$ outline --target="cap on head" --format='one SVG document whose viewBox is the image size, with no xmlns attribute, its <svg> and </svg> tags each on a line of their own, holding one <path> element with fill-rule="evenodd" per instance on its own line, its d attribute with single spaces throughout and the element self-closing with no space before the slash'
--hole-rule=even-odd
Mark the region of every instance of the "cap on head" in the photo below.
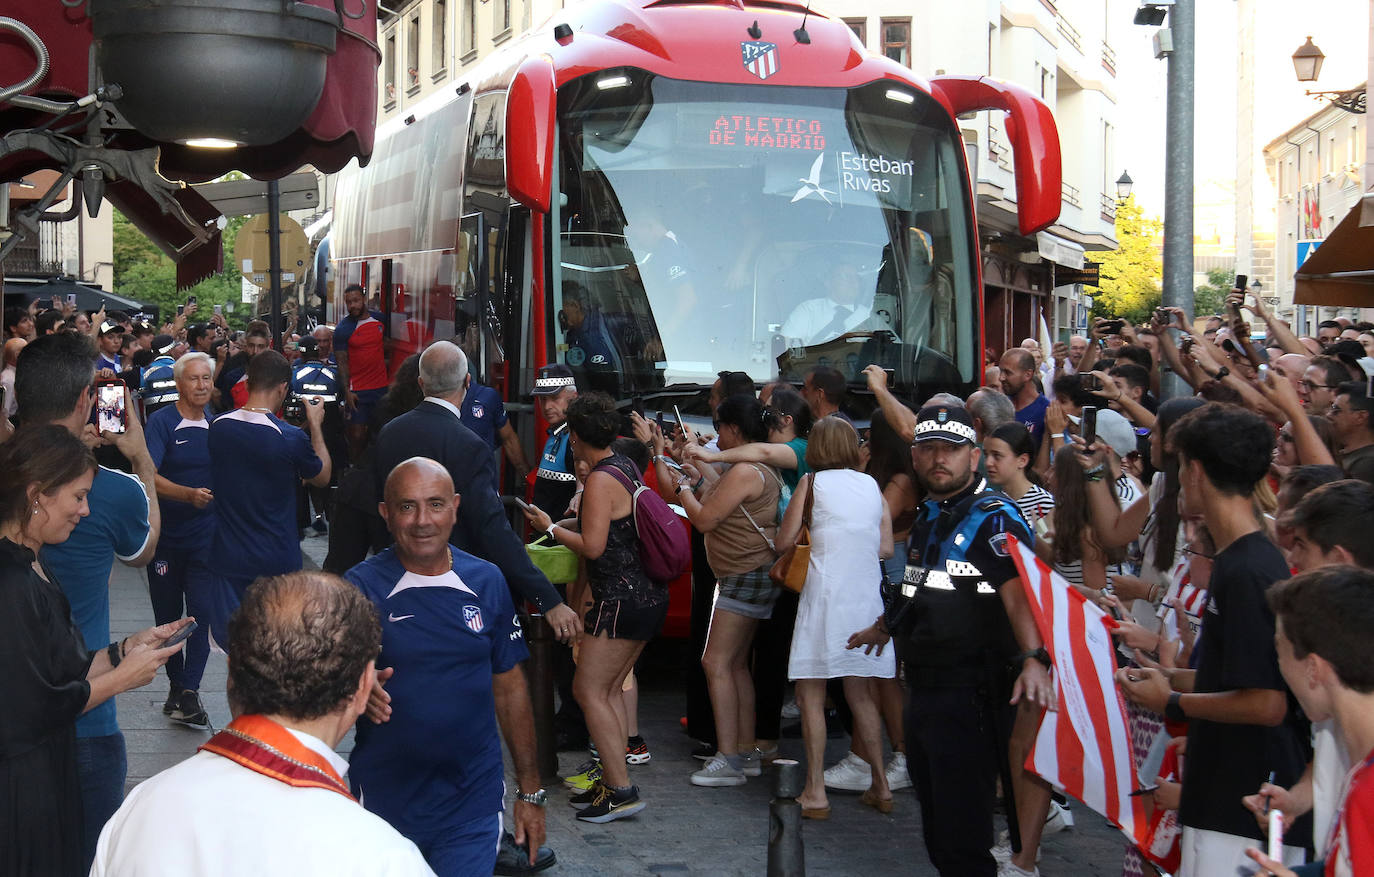
<svg viewBox="0 0 1374 877">
<path fill-rule="evenodd" d="M 576 391 L 576 382 L 572 371 L 565 363 L 553 363 L 540 368 L 535 383 L 533 395 L 556 395 L 566 388 L 572 387 Z"/>
<path fill-rule="evenodd" d="M 972 417 L 965 408 L 941 405 L 929 405 L 922 408 L 918 414 L 913 443 L 938 440 L 958 444 L 973 444 L 977 438 Z"/>
<path fill-rule="evenodd" d="M 124 331 L 122 325 L 111 320 L 106 319 L 100 326 L 99 335 L 104 335 L 117 332 L 122 334 Z"/>
<path fill-rule="evenodd" d="M 176 340 L 171 335 L 165 334 L 160 334 L 154 337 L 150 349 L 158 356 L 169 354 L 176 347 Z"/>
<path fill-rule="evenodd" d="M 1118 412 L 1106 408 L 1098 410 L 1096 424 L 1096 434 L 1099 440 L 1107 444 L 1120 457 L 1124 457 L 1129 453 L 1138 449 L 1137 436 L 1130 422 Z"/>
</svg>

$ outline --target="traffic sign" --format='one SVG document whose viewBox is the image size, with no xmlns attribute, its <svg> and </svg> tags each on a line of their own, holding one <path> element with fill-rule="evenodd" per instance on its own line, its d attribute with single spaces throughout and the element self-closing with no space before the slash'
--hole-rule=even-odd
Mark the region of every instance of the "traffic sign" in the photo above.
<svg viewBox="0 0 1374 877">
<path fill-rule="evenodd" d="M 269 215 L 260 214 L 248 220 L 241 228 L 236 239 L 234 257 L 244 279 L 262 289 L 270 285 Z M 281 283 L 288 286 L 303 277 L 311 259 L 309 242 L 301 226 L 287 215 L 280 216 L 281 229 Z"/>
</svg>

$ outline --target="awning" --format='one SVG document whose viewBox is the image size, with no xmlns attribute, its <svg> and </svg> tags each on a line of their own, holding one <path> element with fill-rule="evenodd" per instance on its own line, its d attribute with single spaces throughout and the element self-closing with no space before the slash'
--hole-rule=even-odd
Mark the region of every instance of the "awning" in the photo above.
<svg viewBox="0 0 1374 877">
<path fill-rule="evenodd" d="M 54 295 L 65 301 L 69 294 L 75 294 L 78 310 L 97 311 L 102 307 L 111 310 L 121 310 L 130 315 L 140 312 L 156 317 L 159 309 L 156 304 L 144 304 L 84 283 L 80 283 L 65 277 L 53 277 L 45 280 L 7 277 L 4 284 L 4 305 L 25 307 L 29 302 L 37 300 L 49 303 Z"/>
<path fill-rule="evenodd" d="M 1081 270 L 1084 266 L 1085 258 L 1085 249 L 1077 244 L 1047 232 L 1041 231 L 1036 236 L 1038 250 L 1041 257 L 1057 265 L 1068 268 Z"/>
<path fill-rule="evenodd" d="M 1295 304 L 1337 307 L 1374 307 L 1374 191 L 1364 195 L 1361 202 L 1354 207 L 1295 273 Z"/>
</svg>

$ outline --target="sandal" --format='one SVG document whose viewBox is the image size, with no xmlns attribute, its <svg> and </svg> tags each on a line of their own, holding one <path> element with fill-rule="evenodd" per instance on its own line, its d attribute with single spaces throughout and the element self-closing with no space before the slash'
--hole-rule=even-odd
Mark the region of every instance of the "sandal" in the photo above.
<svg viewBox="0 0 1374 877">
<path fill-rule="evenodd" d="M 824 821 L 830 819 L 831 809 L 829 805 L 819 808 L 812 808 L 802 807 L 802 817 L 805 819 L 811 819 L 820 821 Z"/>
<path fill-rule="evenodd" d="M 890 814 L 894 808 L 894 801 L 892 798 L 882 799 L 870 788 L 864 792 L 861 798 L 861 803 L 875 809 L 879 812 L 885 814 Z"/>
</svg>

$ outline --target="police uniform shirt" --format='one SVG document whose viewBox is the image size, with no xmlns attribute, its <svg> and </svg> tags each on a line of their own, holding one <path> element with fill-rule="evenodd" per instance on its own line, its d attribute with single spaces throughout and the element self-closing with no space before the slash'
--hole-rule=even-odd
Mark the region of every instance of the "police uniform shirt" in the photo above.
<svg viewBox="0 0 1374 877">
<path fill-rule="evenodd" d="M 907 661 L 924 666 L 982 666 L 989 648 L 998 656 L 1010 658 L 1019 651 L 998 591 L 1007 582 L 1019 576 L 1007 539 L 1008 533 L 1024 544 L 1031 544 L 1031 536 L 1013 502 L 1002 495 L 1003 508 L 988 515 L 963 550 L 964 560 L 947 563 L 948 580 L 932 575 L 916 597 L 913 610 L 915 621 L 904 656 Z M 957 539 L 960 528 L 951 513 L 957 506 L 987 484 L 976 476 L 971 484 L 958 494 L 943 501 L 927 501 L 918 513 L 909 544 L 908 570 L 924 567 L 927 554 L 936 560 L 940 537 Z"/>
<path fill-rule="evenodd" d="M 141 386 L 141 395 L 145 410 L 149 415 L 170 403 L 177 401 L 179 396 L 175 380 L 172 357 L 164 355 L 154 359 L 142 373 Z"/>
<path fill-rule="evenodd" d="M 544 447 L 534 485 L 533 498 L 534 504 L 557 519 L 567 508 L 576 489 L 576 481 L 569 447 L 570 433 L 566 421 L 549 431 L 549 437 Z"/>
<path fill-rule="evenodd" d="M 460 419 L 462 423 L 480 437 L 487 444 L 494 449 L 499 445 L 497 434 L 508 422 L 508 417 L 499 393 L 492 388 L 474 382 L 467 389 L 460 410 Z"/>
<path fill-rule="evenodd" d="M 208 440 L 210 423 L 213 417 L 207 405 L 201 420 L 186 420 L 174 404 L 169 404 L 152 413 L 145 427 L 146 443 L 157 473 L 175 484 L 195 488 L 212 488 L 212 475 Z M 198 550 L 209 549 L 214 528 L 214 503 L 200 509 L 190 503 L 160 497 L 162 514 L 161 545 L 182 549 Z"/>
<path fill-rule="evenodd" d="M 293 370 L 290 386 L 291 392 L 303 397 L 320 397 L 325 404 L 339 402 L 339 385 L 336 372 L 333 368 L 317 360 L 311 360 L 301 364 Z"/>
<path fill-rule="evenodd" d="M 301 552 L 296 529 L 296 480 L 313 478 L 323 469 L 323 462 L 316 454 L 304 431 L 268 413 L 239 409 L 220 416 L 210 425 L 208 439 L 212 476 L 212 487 L 218 508 L 213 553 L 219 574 L 233 580 L 251 580 L 263 575 L 275 575 L 302 569 Z"/>
<path fill-rule="evenodd" d="M 349 774 L 353 790 L 365 806 L 412 839 L 429 839 L 451 826 L 494 815 L 503 809 L 504 774 L 492 679 L 528 659 L 528 652 L 506 581 L 496 566 L 450 546 L 453 571 L 432 577 L 406 571 L 392 547 L 350 569 L 345 575 L 375 604 L 382 626 L 382 648 L 377 668 L 396 668 L 385 688 L 391 697 L 392 718 L 381 725 L 359 720 Z"/>
</svg>

